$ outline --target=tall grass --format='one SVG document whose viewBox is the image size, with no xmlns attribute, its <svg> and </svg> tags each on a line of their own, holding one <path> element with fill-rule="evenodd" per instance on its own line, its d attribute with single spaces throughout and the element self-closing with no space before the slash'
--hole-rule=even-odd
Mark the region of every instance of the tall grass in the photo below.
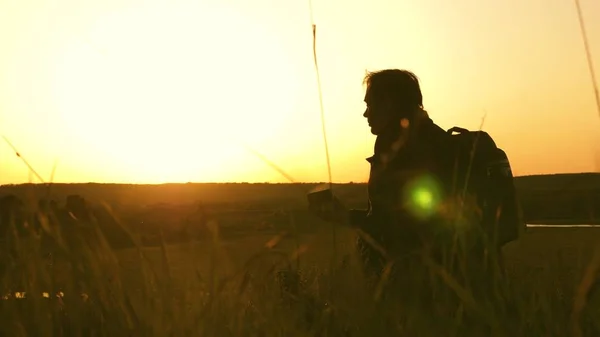
<svg viewBox="0 0 600 337">
<path fill-rule="evenodd" d="M 517 279 L 497 273 L 483 293 L 481 286 L 455 277 L 449 268 L 430 259 L 421 260 L 422 266 L 402 269 L 409 271 L 401 283 L 369 285 L 355 256 L 347 254 L 338 261 L 311 266 L 296 263 L 307 248 L 295 243 L 290 250 L 278 249 L 280 237 L 274 237 L 236 269 L 226 268 L 228 254 L 215 222 L 208 222 L 211 238 L 174 245 L 161 244 L 160 248 L 142 248 L 138 234 L 129 232 L 136 248 L 115 251 L 110 247 L 103 233 L 94 222 L 77 221 L 68 228 L 51 214 L 37 212 L 40 231 L 22 223 L 11 223 L 9 238 L 2 247 L 2 274 L 0 284 L 5 299 L 0 302 L 0 336 L 360 336 L 594 336 L 600 331 L 595 318 L 598 303 L 592 292 L 600 255 L 593 258 L 576 292 L 565 295 L 555 281 L 557 277 L 552 265 L 539 265 L 543 272 Z M 120 223 L 126 231 L 128 224 Z"/>
</svg>

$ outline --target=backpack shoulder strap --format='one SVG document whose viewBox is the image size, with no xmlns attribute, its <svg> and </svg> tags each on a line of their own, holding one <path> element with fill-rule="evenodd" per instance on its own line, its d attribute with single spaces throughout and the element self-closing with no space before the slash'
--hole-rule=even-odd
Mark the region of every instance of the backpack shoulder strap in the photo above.
<svg viewBox="0 0 600 337">
<path fill-rule="evenodd" d="M 470 131 L 464 128 L 458 127 L 459 126 L 455 126 L 447 130 L 447 134 L 448 133 L 451 135 L 455 134 L 453 133 L 458 133 L 460 134 L 470 132 Z"/>
</svg>

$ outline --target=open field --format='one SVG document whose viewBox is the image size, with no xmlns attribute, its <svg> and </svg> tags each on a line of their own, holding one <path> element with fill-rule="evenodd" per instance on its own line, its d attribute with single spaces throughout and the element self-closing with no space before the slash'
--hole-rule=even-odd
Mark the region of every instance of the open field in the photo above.
<svg viewBox="0 0 600 337">
<path fill-rule="evenodd" d="M 106 184 L 52 184 L 50 188 L 44 185 L 8 185 L 0 186 L 0 195 L 13 194 L 24 200 L 42 198 L 63 200 L 69 195 L 80 195 L 93 204 L 106 201 L 121 214 L 138 215 L 152 209 L 154 214 L 160 213 L 167 217 L 169 211 L 180 213 L 181 209 L 191 206 L 196 208 L 201 204 L 214 211 L 269 210 L 303 211 L 306 207 L 305 194 L 317 184 L 185 184 L 140 185 Z M 515 182 L 526 220 L 530 223 L 541 223 L 548 221 L 567 223 L 598 222 L 596 213 L 600 210 L 600 173 L 583 173 L 581 174 L 559 174 L 516 177 Z M 366 184 L 334 184 L 335 192 L 351 208 L 366 208 Z"/>
<path fill-rule="evenodd" d="M 0 286 L 13 297 L 0 302 L 0 335 L 17 336 L 101 335 L 106 336 L 500 336 L 597 336 L 600 331 L 593 318 L 600 312 L 600 292 L 595 291 L 595 271 L 586 269 L 599 266 L 592 256 L 600 240 L 600 228 L 530 228 L 520 240 L 505 246 L 507 277 L 497 276 L 493 292 L 470 301 L 471 287 L 465 284 L 456 285 L 440 276 L 436 284 L 439 299 L 433 309 L 425 306 L 418 280 L 402 294 L 402 301 L 376 297 L 377 292 L 369 289 L 354 256 L 355 231 L 326 224 L 313 218 L 304 209 L 304 193 L 314 185 L 174 185 L 156 186 L 96 185 L 55 185 L 49 194 L 40 186 L 0 187 L 0 193 L 13 193 L 24 200 L 50 197 L 62 201 L 69 194 L 83 195 L 93 209 L 101 201 L 108 203 L 113 223 L 90 226 L 84 221 L 61 218 L 48 222 L 52 236 L 63 241 L 49 251 L 37 235 L 12 235 L 9 243 L 3 245 L 4 271 Z M 361 184 L 338 186 L 338 194 L 350 207 L 364 207 L 365 186 Z M 43 291 L 53 295 L 59 291 L 65 295 L 58 300 L 43 299 Z M 26 291 L 26 299 L 15 299 L 15 291 Z M 417 280 L 421 275 L 416 272 L 408 277 Z M 590 283 L 582 282 L 584 275 L 590 276 Z M 531 186 L 528 191 L 539 191 Z"/>
<path fill-rule="evenodd" d="M 67 294 L 84 292 L 96 300 L 96 311 L 114 310 L 123 317 L 105 316 L 104 335 L 129 335 L 127 331 L 144 331 L 143 335 L 208 335 L 215 336 L 260 335 L 244 331 L 255 328 L 268 336 L 294 331 L 294 335 L 306 334 L 319 335 L 320 329 L 327 329 L 329 336 L 388 336 L 389 330 L 379 330 L 384 309 L 371 307 L 371 298 L 352 259 L 354 233 L 338 228 L 336 250 L 332 248 L 332 229 L 325 228 L 312 233 L 280 237 L 272 234 L 250 233 L 225 240 L 218 240 L 217 249 L 211 240 L 199 241 L 142 249 L 143 259 L 137 249 L 114 250 L 115 265 L 106 262 L 108 251 L 79 252 L 82 256 L 63 260 L 56 258 L 54 265 L 46 270 Z M 519 316 L 527 321 L 503 322 L 514 328 L 505 336 L 571 336 L 570 314 L 576 291 L 586 268 L 590 263 L 594 247 L 600 240 L 600 230 L 590 229 L 532 229 L 518 242 L 510 244 L 505 248 L 508 277 L 504 280 L 510 287 L 502 301 L 517 303 Z M 274 265 L 286 271 L 288 262 L 293 270 L 300 270 L 307 283 L 304 297 L 291 304 L 281 303 L 279 284 L 270 268 Z M 440 331 L 418 320 L 405 328 L 409 331 L 423 331 L 425 336 L 437 336 L 441 331 L 455 327 L 455 332 L 448 335 L 464 335 L 468 329 L 456 328 L 452 321 L 441 323 Z M 5 319 L 25 323 L 32 319 L 30 311 L 12 312 Z M 115 291 L 114 279 L 120 280 L 117 294 L 127 299 L 132 308 L 128 308 L 117 299 L 107 296 L 108 289 Z M 78 308 L 72 316 L 81 324 L 90 318 L 81 317 L 81 304 L 70 302 L 65 306 Z M 304 325 L 302 316 L 307 309 L 316 321 L 315 325 Z M 130 330 L 122 320 L 132 312 L 137 315 Z M 75 266 L 85 262 L 96 267 L 77 273 Z M 325 302 L 341 306 L 327 316 Z M 417 313 L 420 319 L 437 319 L 435 314 Z M 45 321 L 44 329 L 56 328 L 58 323 Z M 38 280 L 41 288 L 47 289 L 53 283 Z M 215 306 L 209 314 L 201 312 L 205 306 Z M 587 336 L 598 332 L 586 324 Z M 208 302 L 212 294 L 218 298 L 218 305 Z M 351 261 L 346 269 L 340 267 L 347 258 Z M 506 316 L 498 315 L 498 321 L 508 320 Z M 587 308 L 594 308 L 600 303 L 592 302 Z M 218 280 L 226 286 L 219 291 Z M 252 311 L 241 306 L 253 304 Z M 211 276 L 217 276 L 215 283 L 211 285 Z M 46 274 L 38 269 L 29 272 Z M 76 326 L 71 320 L 70 327 L 76 330 Z M 251 280 L 243 284 L 249 274 Z M 297 259 L 292 256 L 301 251 Z M 199 326 L 192 324 L 197 318 Z M 466 335 L 478 336 L 478 332 Z"/>
</svg>

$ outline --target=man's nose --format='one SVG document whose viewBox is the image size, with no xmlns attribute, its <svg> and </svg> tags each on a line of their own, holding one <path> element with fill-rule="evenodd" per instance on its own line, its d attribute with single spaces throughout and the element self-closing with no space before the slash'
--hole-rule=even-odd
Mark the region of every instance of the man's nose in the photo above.
<svg viewBox="0 0 600 337">
<path fill-rule="evenodd" d="M 364 114 L 363 112 L 363 117 L 368 118 L 368 115 L 369 109 L 365 109 Z"/>
</svg>

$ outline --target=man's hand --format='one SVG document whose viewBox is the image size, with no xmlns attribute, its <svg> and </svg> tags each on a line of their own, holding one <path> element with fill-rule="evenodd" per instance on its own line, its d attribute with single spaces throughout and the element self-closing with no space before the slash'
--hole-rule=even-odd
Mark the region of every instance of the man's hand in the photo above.
<svg viewBox="0 0 600 337">
<path fill-rule="evenodd" d="M 309 210 L 319 218 L 327 222 L 346 225 L 348 221 L 348 211 L 338 198 L 333 195 L 329 189 L 323 189 L 323 190 L 312 192 L 308 194 Z"/>
</svg>

